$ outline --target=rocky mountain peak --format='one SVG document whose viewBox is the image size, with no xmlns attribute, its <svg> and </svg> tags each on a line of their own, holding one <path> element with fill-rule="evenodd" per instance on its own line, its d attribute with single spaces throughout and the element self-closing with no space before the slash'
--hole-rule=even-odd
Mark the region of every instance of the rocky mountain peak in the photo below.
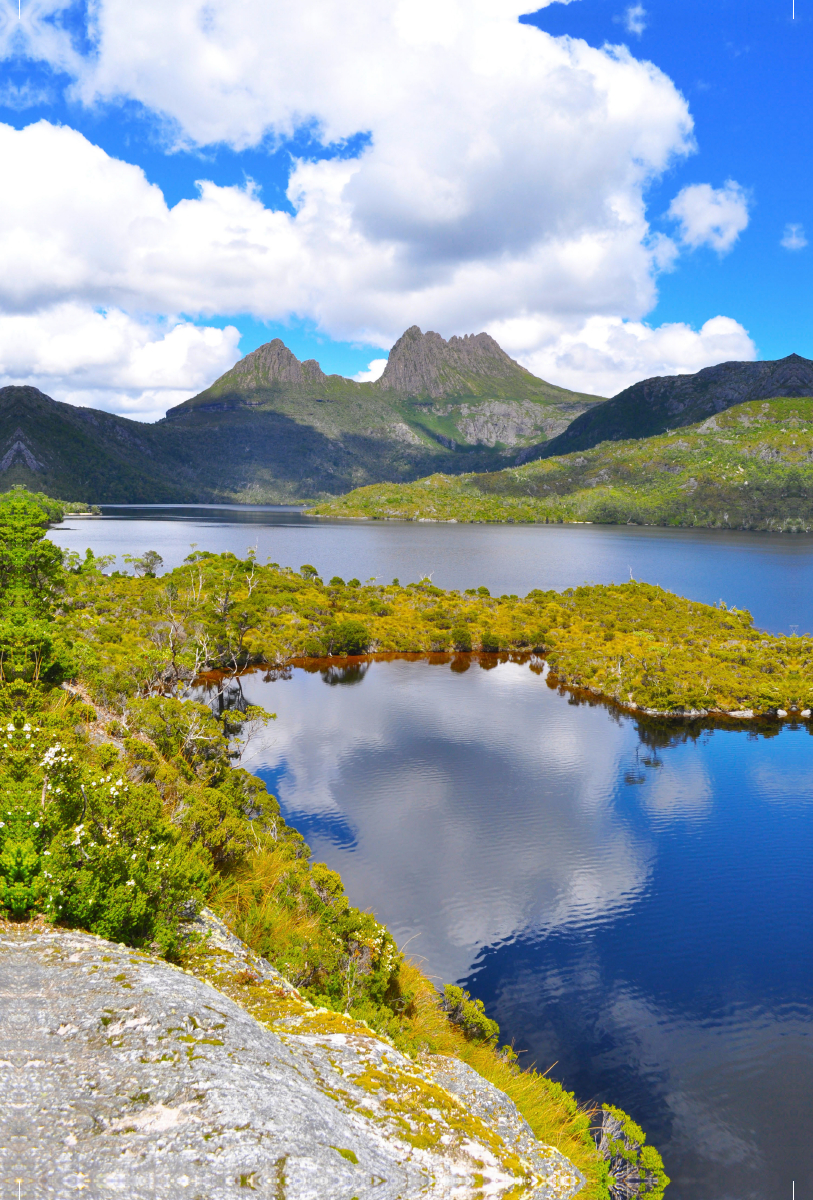
<svg viewBox="0 0 813 1200">
<path fill-rule="evenodd" d="M 307 360 L 301 363 L 280 338 L 276 338 L 248 354 L 235 365 L 230 374 L 234 379 L 253 387 L 272 387 L 276 384 L 290 384 L 296 386 L 323 382 L 326 378 L 316 360 Z"/>
<path fill-rule="evenodd" d="M 769 399 L 779 397 L 800 397 L 813 395 L 813 362 L 795 353 L 779 360 L 769 361 L 763 365 L 767 370 L 757 380 L 752 399 Z"/>
<path fill-rule="evenodd" d="M 447 341 L 435 331 L 422 332 L 417 325 L 406 330 L 390 351 L 387 366 L 379 382 L 380 387 L 412 396 L 426 396 L 437 398 L 449 395 L 465 395 L 472 390 L 472 377 L 509 378 L 517 375 L 533 378 L 525 369 L 507 355 L 493 338 L 485 332 L 460 337 L 455 335 Z"/>
</svg>

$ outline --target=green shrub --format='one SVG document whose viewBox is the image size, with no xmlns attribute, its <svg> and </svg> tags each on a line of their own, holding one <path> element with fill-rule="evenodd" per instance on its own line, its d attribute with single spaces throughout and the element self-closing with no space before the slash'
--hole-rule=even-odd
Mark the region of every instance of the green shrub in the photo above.
<svg viewBox="0 0 813 1200">
<path fill-rule="evenodd" d="M 499 1037 L 499 1024 L 486 1015 L 482 1000 L 472 998 L 468 992 L 455 985 L 446 985 L 443 992 L 442 1006 L 450 1021 L 461 1028 L 467 1038 L 475 1042 L 496 1043 Z"/>
<path fill-rule="evenodd" d="M 184 912 L 194 911 L 211 888 L 211 871 L 206 859 L 190 847 L 179 830 L 166 819 L 159 793 L 152 787 L 131 784 L 103 748 L 92 755 L 68 726 L 58 741 L 44 728 L 18 718 L 6 723 L 3 759 L 7 779 L 0 826 L 0 906 L 16 918 L 39 910 L 52 920 L 133 945 L 155 944 L 168 956 L 178 952 L 178 922 Z"/>
<path fill-rule="evenodd" d="M 451 631 L 452 642 L 456 650 L 461 651 L 472 651 L 472 639 L 470 630 L 466 625 L 460 624 L 453 627 Z"/>
<path fill-rule="evenodd" d="M 485 628 L 482 633 L 481 638 L 481 647 L 484 652 L 491 653 L 497 652 L 500 648 L 500 641 L 498 636 L 489 628 Z"/>
<path fill-rule="evenodd" d="M 371 639 L 369 629 L 361 622 L 352 618 L 337 622 L 327 632 L 330 653 L 336 655 L 360 655 L 366 653 L 369 648 Z"/>
<path fill-rule="evenodd" d="M 323 641 L 316 636 L 310 635 L 304 639 L 302 646 L 302 652 L 304 656 L 309 657 L 318 658 L 325 657 L 328 653 L 327 647 Z"/>
</svg>

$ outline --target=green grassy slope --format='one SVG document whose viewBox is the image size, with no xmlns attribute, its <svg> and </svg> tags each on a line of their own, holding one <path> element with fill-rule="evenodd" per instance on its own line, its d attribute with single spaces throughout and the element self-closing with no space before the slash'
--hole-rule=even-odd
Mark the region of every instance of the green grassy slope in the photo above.
<svg viewBox="0 0 813 1200">
<path fill-rule="evenodd" d="M 498 472 L 451 477 L 439 474 L 406 486 L 380 485 L 364 488 L 312 509 L 317 515 L 470 521 L 580 521 L 807 531 L 813 529 L 813 398 L 755 401 L 737 405 L 695 426 L 648 439 L 604 443 L 584 452 L 544 459 Z"/>
<path fill-rule="evenodd" d="M 650 437 L 697 423 L 732 406 L 753 401 L 787 397 L 798 398 L 813 395 L 813 362 L 793 353 L 784 359 L 753 362 L 725 362 L 692 374 L 649 378 L 629 387 L 600 407 L 580 415 L 570 426 L 542 449 L 543 456 L 560 455 L 591 448 L 604 441 Z"/>
</svg>

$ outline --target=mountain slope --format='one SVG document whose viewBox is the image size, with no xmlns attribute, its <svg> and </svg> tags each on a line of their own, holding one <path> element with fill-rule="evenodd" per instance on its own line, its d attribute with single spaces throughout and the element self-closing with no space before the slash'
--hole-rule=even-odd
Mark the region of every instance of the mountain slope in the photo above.
<svg viewBox="0 0 813 1200">
<path fill-rule="evenodd" d="M 603 402 L 600 398 L 562 389 L 537 378 L 513 360 L 485 333 L 447 340 L 413 326 L 392 347 L 383 376 L 375 383 L 358 383 L 337 375 L 325 375 L 313 359 L 300 363 L 278 338 L 248 355 L 203 392 L 166 413 L 169 423 L 205 413 L 247 410 L 281 413 L 333 439 L 359 436 L 396 444 L 400 460 L 416 461 L 429 454 L 443 457 L 447 450 L 477 454 L 481 470 L 501 459 L 500 465 L 515 461 L 519 454 L 536 454 L 539 446 L 561 431 L 581 412 Z M 474 462 L 444 469 L 477 469 Z"/>
<path fill-rule="evenodd" d="M 758 362 L 728 362 L 704 369 L 695 374 L 649 378 L 626 389 L 602 405 L 582 414 L 564 431 L 550 441 L 541 452 L 546 456 L 564 454 L 593 447 L 601 442 L 652 436 L 695 423 L 735 405 L 751 401 L 785 397 L 801 397 L 813 395 L 813 361 L 794 354 L 783 359 Z"/>
<path fill-rule="evenodd" d="M 813 528 L 813 398 L 742 402 L 696 425 L 652 438 L 603 443 L 583 452 L 548 458 L 498 472 L 452 477 L 442 474 L 399 487 L 383 484 L 362 489 L 310 510 L 318 515 L 394 519 L 398 518 L 467 521 L 580 522 L 716 527 L 810 532 Z"/>
<path fill-rule="evenodd" d="M 166 418 L 151 426 L 109 414 L 58 403 L 31 387 L 0 388 L 0 490 L 18 483 L 59 496 L 97 502 L 206 501 L 283 502 L 333 495 L 379 480 L 411 480 L 441 468 L 449 472 L 494 470 L 538 452 L 539 446 L 587 408 L 603 401 L 546 385 L 517 364 L 486 334 L 449 340 L 412 328 L 395 345 L 384 379 L 363 385 L 336 375 L 326 376 L 314 360 L 301 363 L 278 338 L 246 356 L 201 394 L 169 411 Z"/>
<path fill-rule="evenodd" d="M 181 502 L 197 499 L 195 492 L 178 481 L 154 425 L 144 424 L 102 412 L 57 402 L 33 387 L 8 386 L 0 388 L 0 491 L 19 484 L 68 500 L 103 500 L 114 503 L 140 499 Z"/>
</svg>

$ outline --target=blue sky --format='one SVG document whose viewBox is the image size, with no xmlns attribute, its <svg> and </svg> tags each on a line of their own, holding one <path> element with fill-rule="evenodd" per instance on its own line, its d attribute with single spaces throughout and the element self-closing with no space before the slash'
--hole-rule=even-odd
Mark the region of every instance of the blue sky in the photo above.
<svg viewBox="0 0 813 1200">
<path fill-rule="evenodd" d="M 730 177 L 750 192 L 750 222 L 735 251 L 721 258 L 707 247 L 683 260 L 674 272 L 659 277 L 659 302 L 647 317 L 651 322 L 676 321 L 703 322 L 712 309 L 733 316 L 749 329 L 763 358 L 776 358 L 794 352 L 813 358 L 813 306 L 811 302 L 811 249 L 789 252 L 780 245 L 786 225 L 800 224 L 813 234 L 810 153 L 813 146 L 813 110 L 810 103 L 813 2 L 799 0 L 795 21 L 792 17 L 792 0 L 671 0 L 647 0 L 644 32 L 632 36 L 618 20 L 620 6 L 612 0 L 578 0 L 568 5 L 554 4 L 526 19 L 551 33 L 582 38 L 597 46 L 625 35 L 633 54 L 651 59 L 675 82 L 689 102 L 695 122 L 697 152 L 653 186 L 647 197 L 653 225 L 665 227 L 659 215 L 665 212 L 675 191 L 686 184 L 711 180 L 718 186 Z"/>
<path fill-rule="evenodd" d="M 553 382 L 608 395 L 647 375 L 693 370 L 723 358 L 813 356 L 808 280 L 813 226 L 807 182 L 811 116 L 806 101 L 813 0 L 791 2 L 556 0 L 530 15 L 509 0 L 361 0 L 344 12 L 323 0 L 306 0 L 293 11 L 279 0 L 142 0 L 98 0 L 93 8 L 54 0 L 23 0 L 19 22 L 16 3 L 0 0 L 0 146 L 7 172 L 0 199 L 0 375 L 2 382 L 32 381 L 56 397 L 149 419 L 203 387 L 243 354 L 275 336 L 328 370 L 351 375 L 382 359 L 399 333 L 413 322 L 446 335 L 487 329 L 526 366 Z"/>
</svg>

